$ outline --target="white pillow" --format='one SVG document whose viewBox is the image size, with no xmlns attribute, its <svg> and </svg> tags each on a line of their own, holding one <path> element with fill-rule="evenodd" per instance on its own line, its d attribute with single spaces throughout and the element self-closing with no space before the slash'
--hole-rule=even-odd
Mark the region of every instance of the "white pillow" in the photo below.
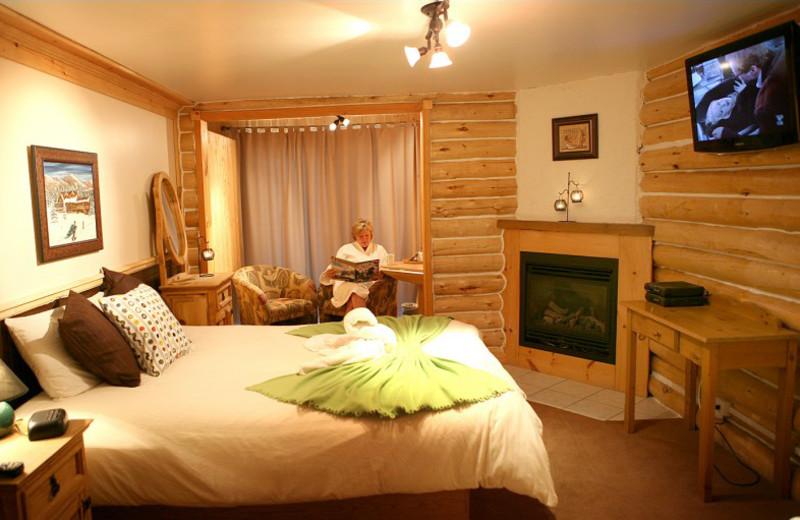
<svg viewBox="0 0 800 520">
<path fill-rule="evenodd" d="M 61 340 L 58 330 L 58 320 L 64 316 L 64 306 L 30 316 L 6 319 L 5 322 L 23 358 L 33 371 L 42 389 L 53 399 L 69 397 L 82 393 L 99 384 L 101 380 L 83 367 L 66 349 Z"/>
<path fill-rule="evenodd" d="M 157 292 L 149 286 L 143 284 L 124 294 L 103 297 L 99 299 L 103 311 L 121 332 L 133 350 L 139 367 L 151 376 L 160 376 L 177 358 L 191 351 L 190 342 L 186 337 L 180 324 Z"/>
</svg>

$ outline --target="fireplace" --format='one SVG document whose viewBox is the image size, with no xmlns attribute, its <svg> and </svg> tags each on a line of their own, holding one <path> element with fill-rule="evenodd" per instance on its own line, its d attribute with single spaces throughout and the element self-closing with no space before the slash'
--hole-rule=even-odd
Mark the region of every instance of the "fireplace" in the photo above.
<svg viewBox="0 0 800 520">
<path fill-rule="evenodd" d="M 616 354 L 618 259 L 546 253 L 520 252 L 520 346 L 548 351 L 606 363 L 615 364 Z"/>
</svg>

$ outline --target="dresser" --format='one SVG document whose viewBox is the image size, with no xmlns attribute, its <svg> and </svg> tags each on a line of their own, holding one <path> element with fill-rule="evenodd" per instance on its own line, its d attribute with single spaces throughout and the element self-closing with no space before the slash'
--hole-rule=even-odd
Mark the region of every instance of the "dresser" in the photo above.
<svg viewBox="0 0 800 520">
<path fill-rule="evenodd" d="M 233 293 L 231 281 L 232 273 L 217 273 L 209 276 L 202 276 L 195 274 L 180 274 L 169 279 L 167 284 L 160 286 L 161 295 L 167 305 L 182 325 L 228 325 L 233 323 Z"/>
<path fill-rule="evenodd" d="M 74 419 L 69 421 L 67 432 L 62 436 L 30 442 L 27 437 L 16 432 L 0 440 L 0 461 L 21 461 L 25 464 L 23 474 L 11 479 L 0 478 L 0 518 L 7 520 L 91 520 L 91 501 L 87 488 L 87 469 L 83 437 L 83 433 L 92 421 L 88 419 Z"/>
</svg>

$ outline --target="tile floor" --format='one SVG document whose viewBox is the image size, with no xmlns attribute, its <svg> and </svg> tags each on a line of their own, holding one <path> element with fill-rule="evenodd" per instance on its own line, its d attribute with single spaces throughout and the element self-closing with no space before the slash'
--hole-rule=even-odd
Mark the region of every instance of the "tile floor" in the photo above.
<svg viewBox="0 0 800 520">
<path fill-rule="evenodd" d="M 528 401 L 546 405 L 569 411 L 602 421 L 613 420 L 623 421 L 624 392 L 597 387 L 583 383 L 510 365 L 503 365 L 527 395 Z M 678 414 L 660 403 L 653 397 L 636 397 L 636 419 L 679 418 Z"/>
</svg>

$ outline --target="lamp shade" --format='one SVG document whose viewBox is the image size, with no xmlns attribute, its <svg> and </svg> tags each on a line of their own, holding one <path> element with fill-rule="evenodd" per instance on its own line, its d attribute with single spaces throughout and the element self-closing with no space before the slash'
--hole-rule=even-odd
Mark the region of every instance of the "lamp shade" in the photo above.
<svg viewBox="0 0 800 520">
<path fill-rule="evenodd" d="M 213 249 L 209 248 L 208 248 L 201 250 L 201 256 L 203 261 L 208 262 L 212 261 L 215 257 L 215 253 Z"/>
<path fill-rule="evenodd" d="M 405 53 L 409 66 L 413 67 L 420 58 L 421 54 L 417 48 L 413 47 L 405 46 Z"/>
<path fill-rule="evenodd" d="M 432 57 L 429 68 L 438 68 L 448 66 L 452 64 L 451 60 L 445 51 L 439 48 L 436 49 Z"/>
<path fill-rule="evenodd" d="M 2 360 L 0 360 L 0 401 L 8 401 L 24 395 L 28 390 L 24 383 L 20 380 Z"/>
<path fill-rule="evenodd" d="M 471 33 L 469 25 L 456 20 L 451 20 L 447 25 L 445 29 L 446 35 L 446 40 L 449 47 L 458 47 L 464 44 L 468 39 Z"/>
</svg>

